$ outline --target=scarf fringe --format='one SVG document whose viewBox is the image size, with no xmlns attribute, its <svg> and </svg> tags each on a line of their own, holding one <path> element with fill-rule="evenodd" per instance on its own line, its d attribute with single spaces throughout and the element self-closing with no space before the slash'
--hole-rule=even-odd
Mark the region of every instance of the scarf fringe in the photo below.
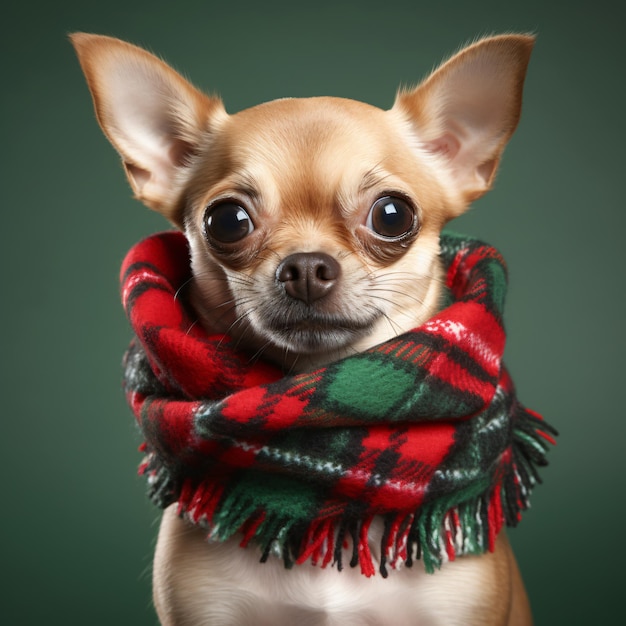
<svg viewBox="0 0 626 626">
<path fill-rule="evenodd" d="M 382 577 L 388 577 L 388 568 L 411 567 L 416 560 L 422 560 L 426 573 L 432 573 L 447 561 L 453 561 L 457 556 L 493 552 L 498 534 L 504 525 L 515 527 L 521 519 L 522 512 L 530 507 L 529 499 L 534 486 L 541 483 L 537 468 L 547 465 L 546 454 L 558 433 L 536 413 L 519 405 L 514 420 L 512 445 L 501 456 L 491 484 L 484 479 L 475 482 L 461 491 L 422 505 L 417 513 L 402 512 L 385 516 L 379 559 L 372 554 L 369 530 L 374 516 L 363 519 L 347 514 L 339 518 L 330 517 L 305 524 L 299 523 L 288 515 L 271 514 L 266 510 L 260 511 L 254 499 L 226 494 L 222 486 L 187 476 L 181 483 L 175 480 L 172 473 L 145 444 L 140 449 L 147 454 L 138 472 L 148 478 L 148 496 L 158 507 L 164 508 L 178 501 L 178 515 L 210 530 L 208 540 L 221 542 L 238 535 L 242 537 L 240 546 L 245 548 L 252 543 L 260 547 L 262 554 L 260 559 L 263 563 L 272 555 L 282 558 L 287 569 L 310 560 L 313 565 L 324 567 L 331 565 L 343 570 L 346 553 L 350 554 L 349 567 L 360 566 L 362 575 L 375 576 L 377 568 Z"/>
</svg>

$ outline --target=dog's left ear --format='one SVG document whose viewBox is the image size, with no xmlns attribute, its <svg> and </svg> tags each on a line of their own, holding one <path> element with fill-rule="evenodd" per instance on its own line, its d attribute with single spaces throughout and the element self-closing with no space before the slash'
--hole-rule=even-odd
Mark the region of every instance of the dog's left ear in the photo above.
<svg viewBox="0 0 626 626">
<path fill-rule="evenodd" d="M 399 92 L 393 109 L 411 122 L 416 139 L 422 148 L 440 157 L 449 169 L 453 183 L 464 206 L 482 195 L 491 187 L 503 149 L 517 126 L 520 117 L 523 85 L 527 67 L 535 38 L 527 35 L 503 35 L 484 39 L 462 50 L 442 65 L 414 90 Z"/>
</svg>

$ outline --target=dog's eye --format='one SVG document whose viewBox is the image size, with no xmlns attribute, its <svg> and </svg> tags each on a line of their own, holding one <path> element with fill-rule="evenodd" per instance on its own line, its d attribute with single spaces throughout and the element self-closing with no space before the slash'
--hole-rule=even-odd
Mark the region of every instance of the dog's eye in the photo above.
<svg viewBox="0 0 626 626">
<path fill-rule="evenodd" d="M 207 236 L 221 243 L 234 243 L 244 238 L 254 230 L 254 226 L 250 217 L 244 208 L 233 202 L 223 202 L 208 209 L 205 214 L 205 229 Z"/>
<path fill-rule="evenodd" d="M 416 220 L 415 210 L 404 200 L 397 197 L 387 196 L 379 199 L 375 202 L 371 208 L 367 218 L 366 226 L 380 236 L 385 238 L 392 239 L 399 238 L 411 232 L 414 228 Z"/>
</svg>

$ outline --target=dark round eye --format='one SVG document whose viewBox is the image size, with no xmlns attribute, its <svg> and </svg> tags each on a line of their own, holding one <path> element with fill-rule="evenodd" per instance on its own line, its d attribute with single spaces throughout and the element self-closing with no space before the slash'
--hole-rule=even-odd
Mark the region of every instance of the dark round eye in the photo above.
<svg viewBox="0 0 626 626">
<path fill-rule="evenodd" d="M 378 199 L 371 208 L 367 218 L 366 226 L 380 236 L 385 238 L 394 239 L 399 238 L 409 233 L 413 230 L 416 219 L 415 213 L 412 207 L 404 200 L 397 197 L 388 196 Z"/>
<path fill-rule="evenodd" d="M 244 208 L 233 202 L 226 201 L 209 208 L 206 212 L 205 217 L 205 231 L 207 236 L 221 243 L 234 243 L 244 238 L 254 230 L 254 226 L 250 217 Z"/>
</svg>

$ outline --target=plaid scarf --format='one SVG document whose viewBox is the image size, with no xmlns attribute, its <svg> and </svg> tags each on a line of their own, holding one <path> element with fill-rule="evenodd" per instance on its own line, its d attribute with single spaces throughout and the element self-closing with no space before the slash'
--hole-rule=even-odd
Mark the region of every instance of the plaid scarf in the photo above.
<svg viewBox="0 0 626 626">
<path fill-rule="evenodd" d="M 366 351 L 303 374 L 287 377 L 278 369 L 236 349 L 227 336 L 207 336 L 178 292 L 190 277 L 188 245 L 180 232 L 155 234 L 132 248 L 121 267 L 123 302 L 136 336 L 125 357 L 125 393 L 145 440 L 140 473 L 147 476 L 150 498 L 161 508 L 177 502 L 179 515 L 206 529 L 210 540 L 223 541 L 239 533 L 244 547 L 251 542 L 261 545 L 264 561 L 272 553 L 280 554 L 287 566 L 306 561 L 342 568 L 344 550 L 367 577 L 376 573 L 367 533 L 375 515 L 385 520 L 378 571 L 386 577 L 388 568 L 420 558 L 429 572 L 460 554 L 479 554 L 492 549 L 503 524 L 516 525 L 539 478 L 536 467 L 546 464 L 545 455 L 556 431 L 517 400 L 512 382 L 501 361 L 505 342 L 502 317 L 506 284 L 505 262 L 495 249 L 460 235 L 442 234 L 441 257 L 446 269 L 449 305 L 422 326 Z"/>
</svg>

